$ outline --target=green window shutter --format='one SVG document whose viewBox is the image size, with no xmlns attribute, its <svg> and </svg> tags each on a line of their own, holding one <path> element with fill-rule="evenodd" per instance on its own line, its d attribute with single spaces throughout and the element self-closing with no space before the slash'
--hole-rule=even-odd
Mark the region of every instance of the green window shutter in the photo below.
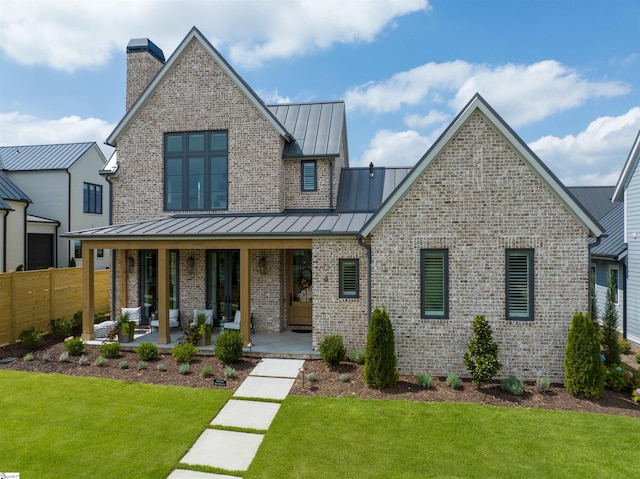
<svg viewBox="0 0 640 479">
<path fill-rule="evenodd" d="M 507 312 L 507 319 L 533 319 L 533 250 L 507 250 L 506 278 Z"/>
<path fill-rule="evenodd" d="M 433 319 L 444 319 L 448 318 L 448 254 L 447 250 L 422 250 L 421 255 L 421 291 L 422 317 Z"/>
<path fill-rule="evenodd" d="M 301 187 L 302 191 L 316 191 L 316 166 L 317 164 L 315 160 L 310 161 L 302 161 L 301 166 Z"/>
<path fill-rule="evenodd" d="M 359 259 L 340 259 L 339 261 L 340 285 L 339 287 L 340 291 L 339 297 L 343 298 L 355 298 L 359 297 Z"/>
</svg>

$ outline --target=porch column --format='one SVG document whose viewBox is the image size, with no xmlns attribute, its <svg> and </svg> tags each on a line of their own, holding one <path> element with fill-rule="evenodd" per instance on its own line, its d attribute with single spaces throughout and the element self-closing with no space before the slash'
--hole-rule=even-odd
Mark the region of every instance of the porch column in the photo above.
<svg viewBox="0 0 640 479">
<path fill-rule="evenodd" d="M 89 247 L 85 241 L 82 244 L 82 310 L 83 314 L 82 318 L 82 334 L 81 336 L 83 340 L 91 340 L 95 338 L 94 325 L 94 249 Z"/>
<path fill-rule="evenodd" d="M 119 317 L 121 309 L 128 306 L 128 283 L 127 279 L 128 265 L 128 250 L 124 249 L 117 251 L 119 256 L 120 262 L 117 274 L 119 289 L 118 302 L 116 306 L 117 310 L 113 313 L 115 318 Z"/>
<path fill-rule="evenodd" d="M 158 249 L 158 314 L 159 325 L 158 332 L 158 344 L 168 344 L 171 342 L 169 322 L 169 280 L 170 276 L 169 271 L 170 266 L 169 261 L 169 251 L 166 249 Z"/>
<path fill-rule="evenodd" d="M 240 249 L 240 310 L 241 314 L 240 331 L 244 339 L 245 346 L 251 342 L 251 295 L 250 286 L 251 282 L 250 273 L 250 251 L 247 247 Z"/>
</svg>

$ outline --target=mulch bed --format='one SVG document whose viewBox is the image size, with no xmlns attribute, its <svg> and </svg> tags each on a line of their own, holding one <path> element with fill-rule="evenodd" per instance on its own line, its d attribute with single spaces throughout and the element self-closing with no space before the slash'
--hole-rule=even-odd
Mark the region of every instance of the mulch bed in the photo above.
<svg viewBox="0 0 640 479">
<path fill-rule="evenodd" d="M 500 390 L 499 382 L 491 382 L 478 389 L 465 379 L 461 389 L 453 390 L 445 384 L 444 378 L 434 377 L 432 388 L 420 389 L 414 376 L 400 376 L 397 387 L 380 390 L 367 386 L 364 382 L 362 365 L 344 361 L 334 370 L 319 360 L 305 361 L 304 374 L 298 375 L 290 394 L 304 396 L 351 397 L 370 399 L 387 399 L 432 402 L 455 402 L 472 403 L 493 406 L 517 407 L 600 413 L 640 418 L 640 404 L 633 403 L 630 393 L 605 390 L 605 396 L 597 400 L 589 400 L 572 397 L 561 385 L 553 385 L 549 391 L 543 394 L 537 392 L 534 385 L 528 384 L 523 396 L 514 396 Z M 214 378 L 223 379 L 223 364 L 213 356 L 198 356 L 191 364 L 190 372 L 185 375 L 179 373 L 179 366 L 167 351 L 157 360 L 149 361 L 146 369 L 138 370 L 138 355 L 131 351 L 123 351 L 118 358 L 108 360 L 107 366 L 102 367 L 94 365 L 95 359 L 100 355 L 98 346 L 89 346 L 84 350 L 89 363 L 81 367 L 77 357 L 71 357 L 70 362 L 59 362 L 58 358 L 65 351 L 63 343 L 47 335 L 38 349 L 34 351 L 34 360 L 27 362 L 22 359 L 28 351 L 20 344 L 0 346 L 0 360 L 9 357 L 18 357 L 15 361 L 0 365 L 0 370 L 13 370 L 108 378 L 118 380 L 162 385 L 235 390 L 244 380 L 258 363 L 260 359 L 244 358 L 232 367 L 238 372 L 236 378 L 228 378 L 226 386 L 214 386 Z M 204 378 L 200 372 L 204 365 L 210 365 L 213 369 L 212 377 Z M 622 356 L 627 364 L 638 367 L 633 358 L 638 349 L 634 348 L 633 355 Z M 310 383 L 306 378 L 311 373 L 315 373 L 316 381 Z M 120 369 L 119 364 L 123 360 L 128 362 L 128 369 Z M 346 382 L 340 381 L 340 374 L 347 374 L 350 379 Z M 164 363 L 166 371 L 157 371 L 158 363 Z"/>
</svg>

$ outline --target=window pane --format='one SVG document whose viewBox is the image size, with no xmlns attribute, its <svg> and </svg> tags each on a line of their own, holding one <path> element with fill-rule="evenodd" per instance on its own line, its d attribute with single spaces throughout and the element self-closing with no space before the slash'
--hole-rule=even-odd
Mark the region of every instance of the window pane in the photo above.
<svg viewBox="0 0 640 479">
<path fill-rule="evenodd" d="M 199 210 L 204 209 L 205 187 L 204 182 L 205 178 L 204 171 L 204 167 L 205 163 L 204 158 L 189 158 L 188 162 L 189 174 L 188 184 L 189 192 L 189 196 L 188 209 L 195 209 Z"/>
<path fill-rule="evenodd" d="M 178 153 L 183 151 L 182 141 L 184 136 L 181 134 L 176 134 L 174 135 L 167 135 L 166 140 L 166 147 L 168 153 Z"/>
<path fill-rule="evenodd" d="M 424 251 L 422 268 L 423 272 L 423 297 L 422 301 L 423 307 L 423 315 L 427 317 L 433 316 L 442 317 L 446 316 L 446 281 L 445 252 L 439 251 Z"/>
<path fill-rule="evenodd" d="M 102 186 L 100 185 L 96 185 L 96 207 L 95 212 L 98 214 L 102 214 Z"/>
<path fill-rule="evenodd" d="M 188 139 L 188 152 L 203 152 L 205 149 L 205 136 L 202 132 L 197 134 L 189 134 Z"/>
<path fill-rule="evenodd" d="M 227 152 L 227 132 L 214 132 L 216 133 L 211 133 L 210 138 L 210 151 L 222 151 Z"/>
<path fill-rule="evenodd" d="M 532 309 L 531 287 L 532 275 L 531 265 L 532 256 L 529 251 L 508 251 L 507 256 L 507 308 L 508 318 L 530 318 Z"/>
<path fill-rule="evenodd" d="M 89 210 L 89 184 L 85 183 L 83 185 L 83 212 L 88 214 Z"/>
</svg>

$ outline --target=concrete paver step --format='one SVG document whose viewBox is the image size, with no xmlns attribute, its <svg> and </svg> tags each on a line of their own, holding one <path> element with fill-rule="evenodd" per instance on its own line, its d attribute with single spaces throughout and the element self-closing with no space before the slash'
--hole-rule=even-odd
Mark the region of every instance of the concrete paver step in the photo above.
<svg viewBox="0 0 640 479">
<path fill-rule="evenodd" d="M 248 428 L 262 430 L 268 429 L 280 407 L 280 403 L 274 403 L 231 399 L 225 405 L 215 418 L 211 422 L 212 425 L 231 427 Z"/>
<path fill-rule="evenodd" d="M 235 397 L 258 398 L 263 399 L 284 400 L 290 391 L 295 381 L 294 379 L 253 376 L 248 376 L 238 388 L 233 395 Z"/>
<path fill-rule="evenodd" d="M 304 364 L 304 360 L 266 358 L 261 360 L 250 374 L 252 376 L 278 377 L 283 378 L 296 378 Z"/>
<path fill-rule="evenodd" d="M 201 472 L 181 469 L 178 469 L 171 472 L 167 479 L 238 479 L 238 476 L 232 476 L 220 474 L 208 473 Z"/>
<path fill-rule="evenodd" d="M 245 471 L 251 463 L 264 437 L 264 435 L 222 430 L 206 429 L 193 446 L 181 460 L 182 464 L 201 465 L 221 468 L 230 471 Z"/>
</svg>

